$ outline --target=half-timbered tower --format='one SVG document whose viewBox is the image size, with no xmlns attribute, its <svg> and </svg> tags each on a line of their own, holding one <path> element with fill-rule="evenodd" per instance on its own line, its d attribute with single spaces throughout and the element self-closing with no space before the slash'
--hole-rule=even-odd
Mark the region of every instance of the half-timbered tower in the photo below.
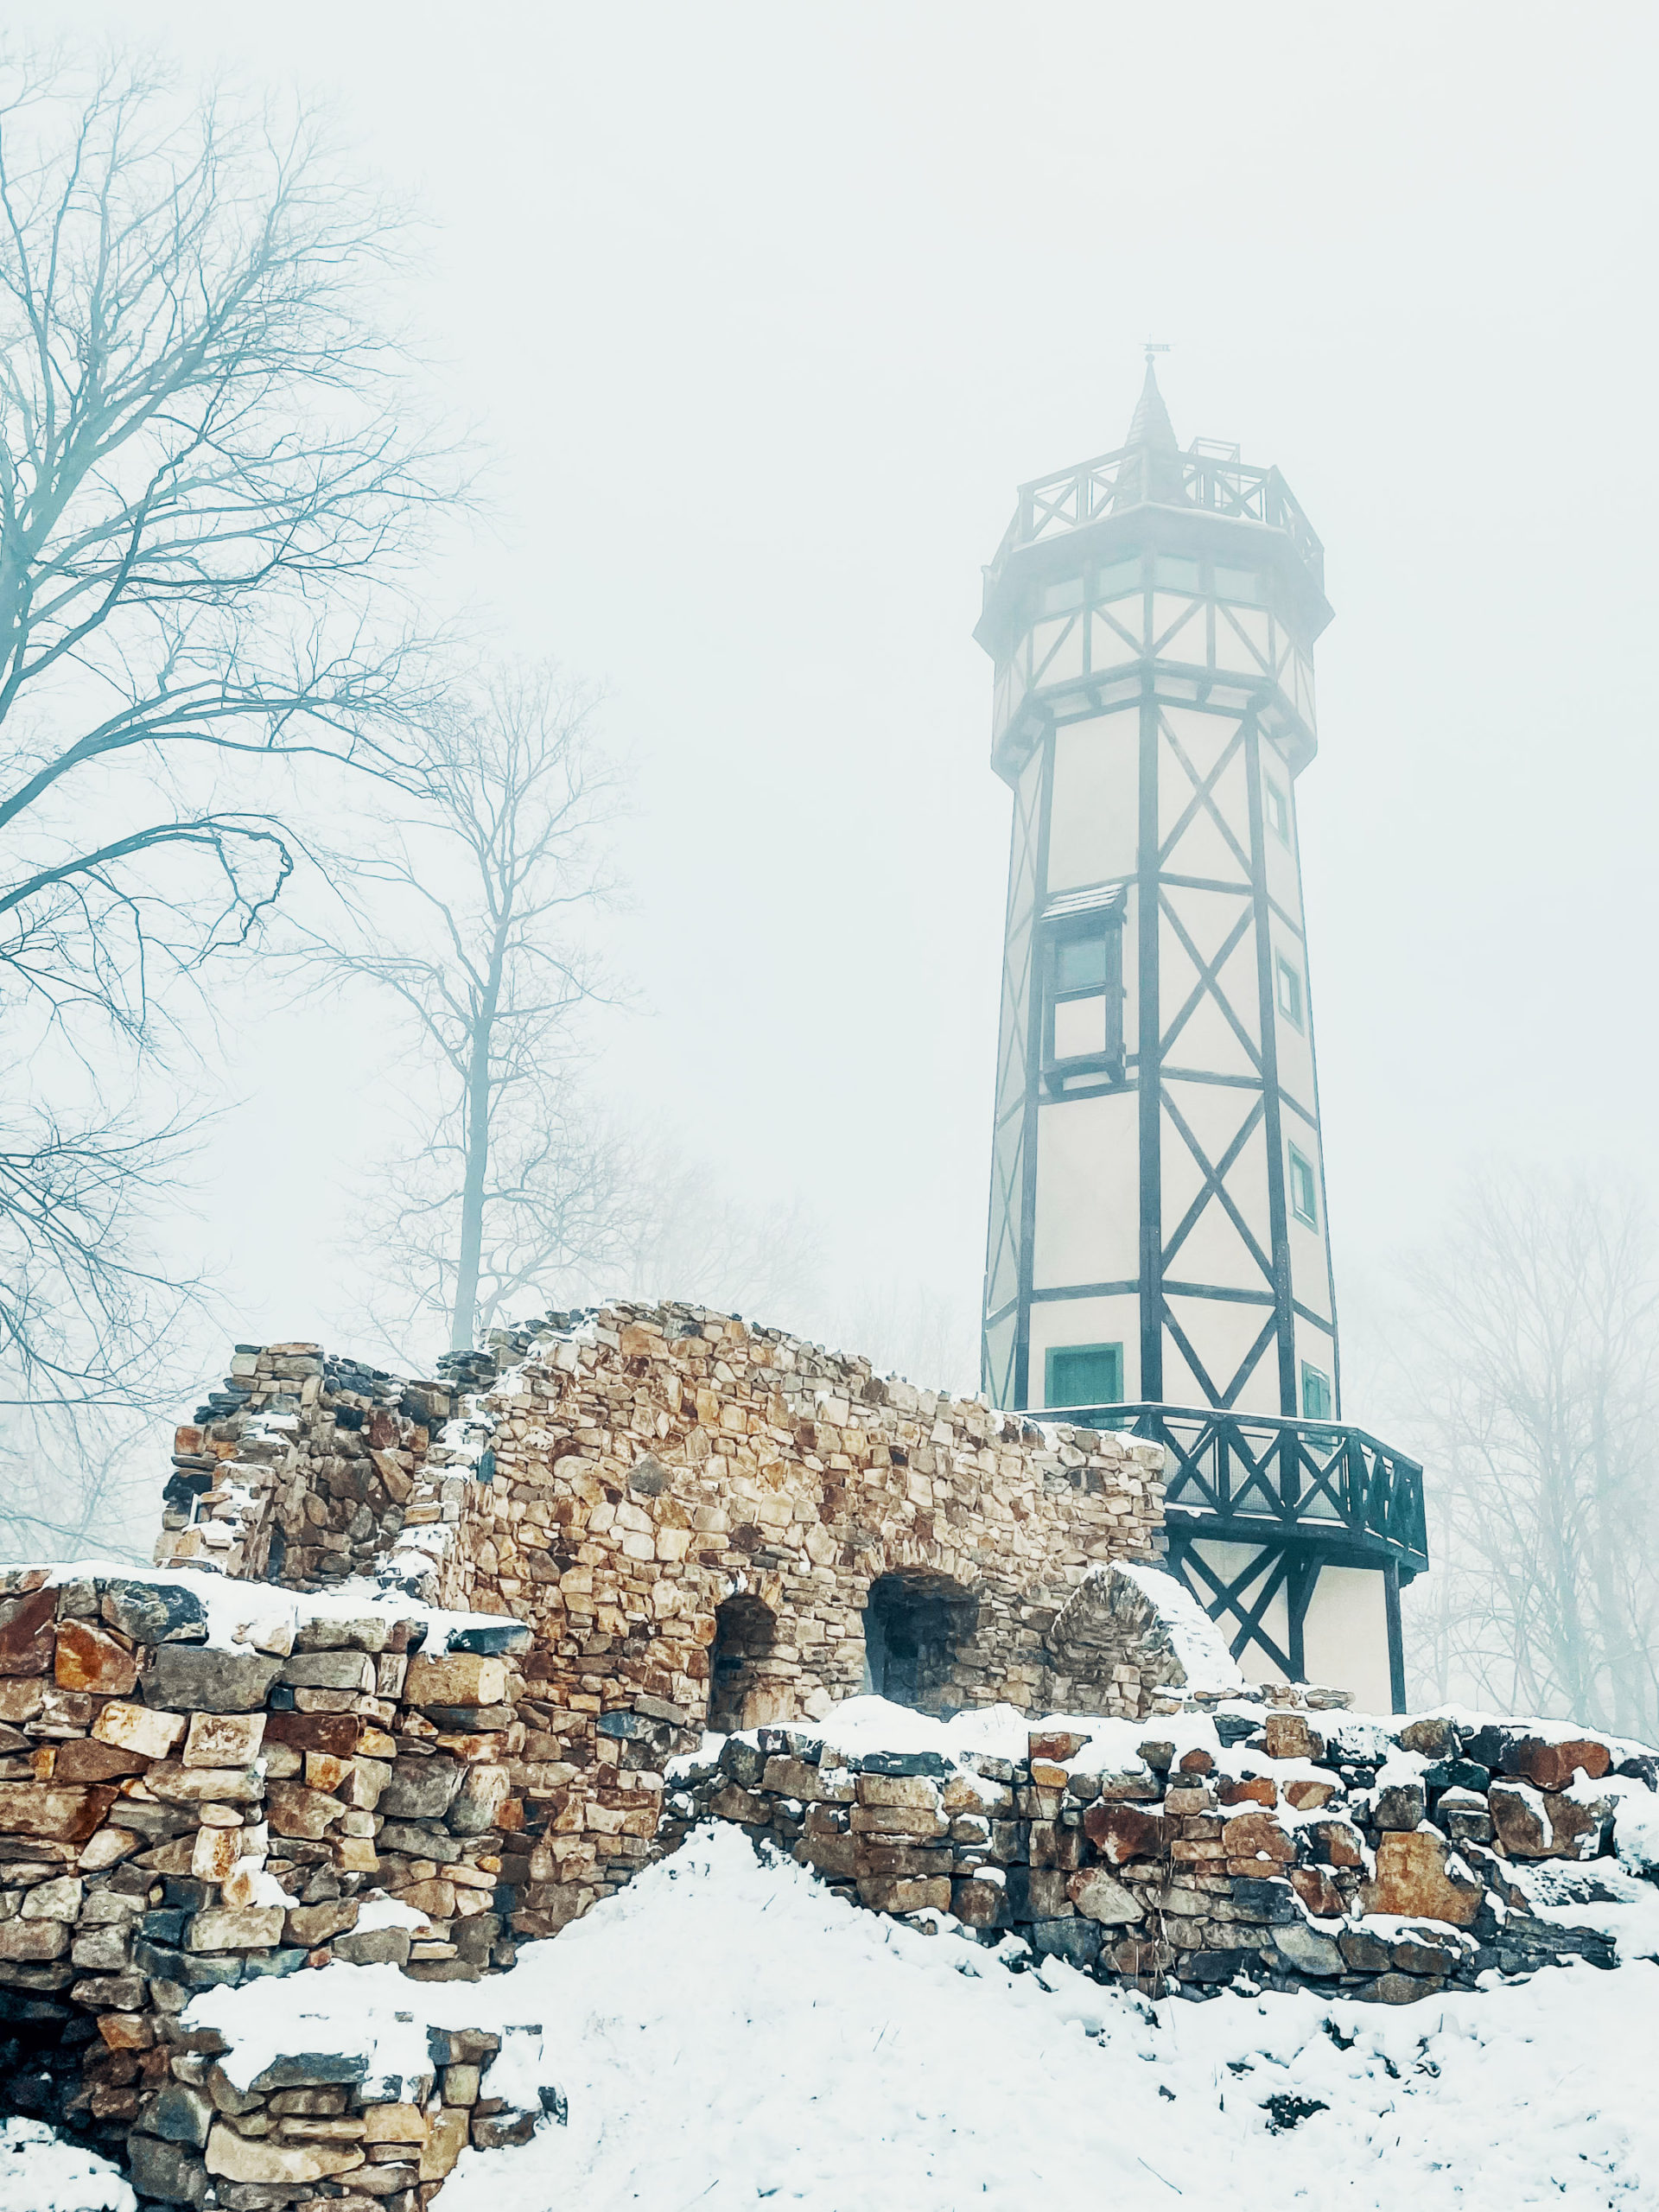
<svg viewBox="0 0 1659 2212">
<path fill-rule="evenodd" d="M 1017 1408 L 1121 1408 L 1105 1417 L 1163 1435 L 1172 1457 L 1171 1559 L 1266 1670 L 1349 1684 L 1375 1704 L 1402 1694 L 1397 1583 L 1422 1563 L 1419 1471 L 1344 1422 L 1299 848 L 1297 781 L 1316 754 L 1313 647 L 1332 613 L 1323 592 L 1323 549 L 1277 470 L 1244 465 L 1236 447 L 1177 440 L 1148 356 L 1144 389 L 1121 449 L 1021 488 L 1016 515 L 989 569 L 976 637 L 996 663 L 992 760 L 1014 795 L 983 1332 L 983 1379 L 995 1402 Z"/>
</svg>

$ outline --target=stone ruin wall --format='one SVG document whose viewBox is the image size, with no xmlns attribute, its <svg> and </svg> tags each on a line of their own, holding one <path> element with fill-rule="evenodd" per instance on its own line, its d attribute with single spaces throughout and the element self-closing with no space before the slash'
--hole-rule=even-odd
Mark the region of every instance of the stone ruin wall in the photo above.
<svg viewBox="0 0 1659 2212">
<path fill-rule="evenodd" d="M 159 1561 L 200 1560 L 302 1589 L 372 1573 L 447 1605 L 515 1616 L 531 1624 L 518 1778 L 536 1847 L 533 1878 L 513 1922 L 520 1934 L 550 1934 L 635 1871 L 653 1848 L 668 1759 L 696 1750 L 711 1713 L 728 1724 L 810 1720 L 865 1686 L 865 1610 L 881 1577 L 925 1599 L 932 1641 L 920 1653 L 908 1700 L 932 1711 L 1006 1701 L 1025 1709 L 1142 1713 L 1170 1671 L 1161 1653 L 1052 1639 L 1055 1620 L 1095 1563 L 1155 1557 L 1160 1543 L 1162 1455 L 1159 1447 L 1099 1432 L 1047 1427 L 877 1376 L 869 1363 L 686 1306 L 622 1306 L 572 1317 L 442 1363 L 439 1380 L 409 1383 L 296 1344 L 240 1349 L 225 1388 L 179 1435 Z"/>
<path fill-rule="evenodd" d="M 1622 1813 L 1651 1818 L 1659 1766 L 1651 1752 L 1608 1738 L 1439 1714 L 1376 1721 L 1300 1703 L 1319 1694 L 1276 1685 L 1266 1696 L 1198 1699 L 1135 1727 L 1039 1723 L 1014 1756 L 876 1750 L 845 1756 L 810 1730 L 764 1729 L 676 1767 L 664 1840 L 679 1843 L 703 1820 L 732 1821 L 809 1867 L 849 1902 L 889 1914 L 947 1913 L 992 1939 L 1008 1932 L 1046 1955 L 1160 1996 L 1243 1984 L 1396 2005 L 1576 1958 L 1609 1968 L 1617 1960 L 1610 1937 L 1550 1908 L 1621 1901 L 1635 1885 L 1611 1858 Z"/>
<path fill-rule="evenodd" d="M 120 2159 L 143 2200 L 257 2212 L 324 2196 L 421 2212 L 464 2147 L 526 2140 L 538 2114 L 508 2112 L 478 2085 L 498 2038 L 464 2031 L 434 2040 L 431 2075 L 401 2094 L 362 2083 L 363 2061 L 320 2055 L 283 2062 L 239 2092 L 214 2064 L 227 2047 L 212 2030 L 186 2030 L 180 2016 L 197 1993 L 345 1961 L 395 1965 L 415 1980 L 474 1980 L 513 1961 L 512 1916 L 531 1871 L 512 1764 L 525 1732 L 511 1719 L 527 1631 L 510 1622 L 435 1623 L 417 1603 L 333 1613 L 251 1585 L 213 1586 L 195 1573 L 139 1576 L 116 1566 L 0 1569 L 0 2108 L 48 2118 Z M 403 1910 L 359 1919 L 372 1890 L 390 1891 Z"/>
</svg>

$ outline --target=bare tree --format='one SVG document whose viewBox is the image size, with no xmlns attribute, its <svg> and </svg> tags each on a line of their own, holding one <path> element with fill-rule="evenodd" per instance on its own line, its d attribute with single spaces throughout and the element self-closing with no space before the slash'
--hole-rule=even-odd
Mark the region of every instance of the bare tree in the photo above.
<svg viewBox="0 0 1659 2212">
<path fill-rule="evenodd" d="M 391 996 L 406 1042 L 408 1143 L 389 1159 L 371 1222 L 411 1316 L 442 1314 L 450 1344 L 467 1347 L 514 1299 L 611 1249 L 626 1147 L 594 1134 L 575 1107 L 576 1014 L 601 991 L 601 969 L 582 932 L 584 916 L 613 892 L 598 834 L 617 803 L 618 779 L 592 739 L 593 697 L 544 664 L 461 678 L 423 722 L 416 760 L 398 784 L 403 800 L 338 868 L 339 882 L 352 885 L 336 927 L 308 936 L 300 956 L 316 976 L 357 978 Z"/>
<path fill-rule="evenodd" d="M 412 417 L 400 358 L 377 313 L 397 231 L 396 213 L 350 179 L 308 118 L 181 98 L 164 72 L 119 57 L 89 68 L 15 54 L 0 58 L 0 1022 L 10 1072 L 0 1105 L 0 1367 L 68 1402 L 118 1395 L 162 1336 L 173 1299 L 141 1259 L 159 1174 L 176 1168 L 187 1123 L 147 1097 L 142 1069 L 167 1046 L 168 987 L 252 938 L 295 867 L 280 764 L 396 766 L 412 664 L 404 621 L 383 598 L 448 474 Z"/>
<path fill-rule="evenodd" d="M 1659 1271 L 1652 1223 L 1640 1192 L 1613 1179 L 1565 1181 L 1515 1168 L 1478 1175 L 1469 1185 L 1440 1247 L 1410 1267 L 1412 1404 L 1426 1467 L 1437 1566 L 1412 1609 L 1418 1662 L 1433 1659 L 1435 1690 L 1491 1700 L 1505 1709 L 1578 1716 L 1633 1734 L 1659 1732 Z"/>
</svg>

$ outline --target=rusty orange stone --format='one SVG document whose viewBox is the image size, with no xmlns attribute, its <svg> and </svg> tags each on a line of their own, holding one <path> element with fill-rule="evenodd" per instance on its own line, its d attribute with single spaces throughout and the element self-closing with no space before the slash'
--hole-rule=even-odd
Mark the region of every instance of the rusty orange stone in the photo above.
<svg viewBox="0 0 1659 2212">
<path fill-rule="evenodd" d="M 1253 1802 L 1269 1808 L 1276 1806 L 1278 1795 L 1276 1783 L 1269 1776 L 1243 1777 L 1222 1777 L 1217 1783 L 1217 1801 L 1222 1807 L 1227 1808 L 1247 1802 Z"/>
<path fill-rule="evenodd" d="M 57 1625 L 54 1675 L 60 1688 L 123 1697 L 133 1690 L 137 1682 L 137 1664 L 132 1654 L 105 1632 L 81 1620 L 66 1620 Z"/>
</svg>

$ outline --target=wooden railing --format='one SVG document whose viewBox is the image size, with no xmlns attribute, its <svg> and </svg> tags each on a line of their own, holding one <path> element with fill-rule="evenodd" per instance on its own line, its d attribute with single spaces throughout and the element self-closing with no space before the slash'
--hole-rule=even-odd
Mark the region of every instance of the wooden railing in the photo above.
<svg viewBox="0 0 1659 2212">
<path fill-rule="evenodd" d="M 1272 1532 L 1295 1544 L 1395 1560 L 1406 1580 L 1428 1566 L 1421 1465 L 1350 1424 L 1152 1403 L 1137 1403 L 1048 1410 L 1039 1417 L 1088 1427 L 1125 1430 L 1164 1445 L 1166 1455 L 1166 1517 L 1170 1529 L 1241 1541 L 1257 1541 Z"/>
<path fill-rule="evenodd" d="M 1114 508 L 1126 463 L 1135 471 L 1127 504 L 1138 503 L 1141 448 L 1121 449 L 1020 486 L 1016 512 L 987 574 L 987 589 L 995 583 L 1009 555 L 1018 548 L 1096 521 Z M 1254 521 L 1285 531 L 1323 588 L 1323 547 L 1276 467 L 1259 467 L 1215 454 L 1189 452 L 1180 454 L 1181 487 L 1177 503 Z"/>
</svg>

